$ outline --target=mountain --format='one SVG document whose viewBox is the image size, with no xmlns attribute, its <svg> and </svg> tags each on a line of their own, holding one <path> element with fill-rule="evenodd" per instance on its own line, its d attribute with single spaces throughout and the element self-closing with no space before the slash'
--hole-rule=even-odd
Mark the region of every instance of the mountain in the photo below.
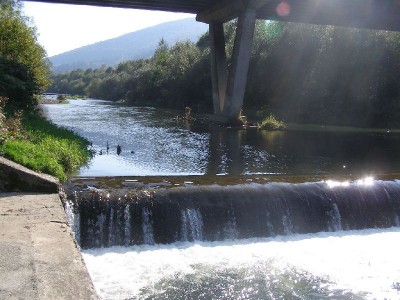
<svg viewBox="0 0 400 300">
<path fill-rule="evenodd" d="M 168 22 L 123 35 L 119 37 L 99 42 L 60 54 L 53 56 L 49 58 L 53 66 L 53 72 L 57 73 L 79 69 L 97 68 L 102 65 L 111 66 L 127 60 L 133 60 L 151 57 L 162 38 L 171 46 L 178 41 L 190 40 L 196 42 L 200 36 L 208 30 L 208 25 L 198 22 L 193 18 L 186 19 Z"/>
</svg>

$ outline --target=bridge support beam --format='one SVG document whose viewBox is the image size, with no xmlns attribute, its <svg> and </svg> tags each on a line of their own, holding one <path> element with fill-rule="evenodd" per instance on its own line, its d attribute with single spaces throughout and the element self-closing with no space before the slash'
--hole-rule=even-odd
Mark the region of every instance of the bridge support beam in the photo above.
<svg viewBox="0 0 400 300">
<path fill-rule="evenodd" d="M 230 118 L 234 118 L 238 117 L 242 108 L 246 85 L 251 51 L 253 40 L 256 17 L 256 9 L 249 8 L 239 15 L 237 29 L 229 72 L 227 88 L 225 98 L 225 105 L 222 114 Z"/>
<path fill-rule="evenodd" d="M 229 121 L 236 119 L 239 115 L 242 108 L 246 84 L 252 44 L 253 40 L 256 17 L 256 9 L 249 7 L 239 14 L 234 46 L 231 60 L 231 64 L 228 71 L 225 49 L 225 44 L 223 30 L 223 24 L 220 22 L 211 22 L 210 25 L 212 82 L 214 113 Z"/>
<path fill-rule="evenodd" d="M 214 109 L 214 114 L 219 115 L 221 114 L 224 108 L 226 91 L 228 76 L 228 67 L 225 49 L 225 43 L 224 34 L 223 23 L 219 22 L 211 22 L 209 25 L 210 47 L 211 49 L 211 66 L 212 88 L 213 103 Z"/>
</svg>

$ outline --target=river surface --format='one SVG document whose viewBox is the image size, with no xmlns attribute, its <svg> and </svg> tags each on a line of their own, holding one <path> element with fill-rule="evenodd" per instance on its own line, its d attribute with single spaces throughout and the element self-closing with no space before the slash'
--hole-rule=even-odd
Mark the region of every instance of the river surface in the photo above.
<svg viewBox="0 0 400 300">
<path fill-rule="evenodd" d="M 400 261 L 398 257 L 400 241 L 400 182 L 395 180 L 400 172 L 400 133 L 392 131 L 327 130 L 323 128 L 269 132 L 255 129 L 241 130 L 194 123 L 188 124 L 175 117 L 181 112 L 144 108 L 127 107 L 101 100 L 75 100 L 67 104 L 42 105 L 45 115 L 56 124 L 73 130 L 91 141 L 97 155 L 75 175 L 81 178 L 80 187 L 91 184 L 90 177 L 107 176 L 106 184 L 119 176 L 141 176 L 151 181 L 158 176 L 171 186 L 155 188 L 147 182 L 141 185 L 135 180 L 127 180 L 139 187 L 136 195 L 114 194 L 88 186 L 88 198 L 79 190 L 66 206 L 67 217 L 78 241 L 84 236 L 101 246 L 81 250 L 98 295 L 106 300 L 139 299 L 339 299 L 400 299 Z M 197 178 L 228 178 L 223 187 L 214 183 L 203 186 L 194 186 Z M 326 231 L 305 233 L 302 229 L 310 226 L 310 220 L 327 223 Z M 174 226 L 178 228 L 170 235 L 177 238 L 171 242 L 156 244 L 164 237 L 156 232 L 170 231 Z M 234 183 L 234 177 L 261 179 L 262 182 Z M 210 229 L 216 231 L 215 240 L 205 239 Z M 272 183 L 290 177 L 295 183 Z M 112 246 L 119 238 L 127 246 Z M 249 229 L 248 222 L 253 224 L 261 234 Z M 85 207 L 89 210 L 84 214 L 77 212 Z M 246 229 L 249 234 L 239 238 Z M 163 221 L 168 225 L 156 225 Z M 118 144 L 122 151 L 117 153 Z"/>
<path fill-rule="evenodd" d="M 370 176 L 400 172 L 400 133 L 391 131 L 385 132 L 363 132 L 324 130 L 292 131 L 268 131 L 253 129 L 243 130 L 200 124 L 189 124 L 175 118 L 180 112 L 148 108 L 125 107 L 111 102 L 95 100 L 74 100 L 67 104 L 59 104 L 43 105 L 45 115 L 56 124 L 73 130 L 91 141 L 96 154 L 87 166 L 80 168 L 78 176 L 137 176 L 162 175 L 286 175 L 322 177 L 327 176 Z M 117 145 L 121 146 L 121 154 L 117 155 Z"/>
</svg>

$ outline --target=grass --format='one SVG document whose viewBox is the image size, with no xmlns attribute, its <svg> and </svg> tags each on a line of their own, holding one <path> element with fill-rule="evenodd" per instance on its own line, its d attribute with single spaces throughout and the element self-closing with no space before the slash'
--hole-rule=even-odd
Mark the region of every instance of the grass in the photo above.
<svg viewBox="0 0 400 300">
<path fill-rule="evenodd" d="M 269 116 L 265 118 L 259 123 L 258 123 L 257 127 L 260 129 L 279 130 L 285 129 L 286 127 L 285 123 L 276 119 L 274 115 L 270 114 Z"/>
<path fill-rule="evenodd" d="M 30 114 L 24 116 L 20 130 L 23 134 L 15 138 L 8 138 L 0 144 L 0 155 L 10 159 L 33 170 L 52 175 L 63 181 L 67 180 L 68 175 L 86 163 L 87 163 L 91 156 L 91 152 L 87 148 L 89 144 L 87 140 L 80 137 L 71 131 L 58 127 L 37 114 Z"/>
</svg>

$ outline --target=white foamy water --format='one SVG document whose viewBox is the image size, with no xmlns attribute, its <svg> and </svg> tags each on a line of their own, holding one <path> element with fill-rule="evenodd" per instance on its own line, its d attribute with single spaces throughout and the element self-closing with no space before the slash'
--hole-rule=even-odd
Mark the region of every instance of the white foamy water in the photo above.
<svg viewBox="0 0 400 300">
<path fill-rule="evenodd" d="M 285 299 L 400 299 L 400 261 L 399 257 L 400 235 L 400 228 L 390 228 L 340 232 L 285 236 L 270 238 L 214 242 L 176 243 L 169 245 L 145 245 L 129 247 L 118 247 L 84 250 L 83 256 L 99 296 L 103 299 Z"/>
</svg>

